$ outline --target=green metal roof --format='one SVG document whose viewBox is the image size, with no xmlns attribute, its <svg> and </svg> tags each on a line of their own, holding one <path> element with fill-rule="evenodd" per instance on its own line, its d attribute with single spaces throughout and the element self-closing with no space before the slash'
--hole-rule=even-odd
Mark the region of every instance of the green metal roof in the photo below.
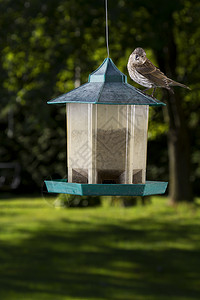
<svg viewBox="0 0 200 300">
<path fill-rule="evenodd" d="M 71 91 L 56 98 L 47 102 L 49 104 L 81 103 L 104 104 L 139 105 L 160 106 L 165 104 L 154 98 L 146 94 L 140 90 L 127 83 L 127 76 L 118 70 L 118 69 L 110 58 L 106 58 L 99 68 L 89 75 L 88 83 L 84 84 L 77 88 L 72 90 Z"/>
</svg>

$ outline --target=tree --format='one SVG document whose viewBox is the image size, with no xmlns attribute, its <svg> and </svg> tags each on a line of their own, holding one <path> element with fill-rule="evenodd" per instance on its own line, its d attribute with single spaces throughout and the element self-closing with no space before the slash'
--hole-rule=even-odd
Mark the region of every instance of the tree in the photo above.
<svg viewBox="0 0 200 300">
<path fill-rule="evenodd" d="M 93 8 L 92 1 L 75 3 L 71 1 L 48 1 L 47 5 L 39 1 L 30 2 L 7 0 L 0 2 L 1 15 L 0 20 L 1 25 L 0 44 L 1 54 L 1 100 L 0 107 L 1 127 L 6 129 L 0 131 L 0 137 L 2 141 L 0 152 L 2 161 L 19 161 L 22 167 L 23 186 L 30 185 L 30 181 L 40 187 L 44 178 L 50 174 L 57 174 L 63 178 L 66 173 L 66 142 L 65 119 L 65 107 L 56 108 L 47 105 L 46 101 L 74 88 L 77 70 L 77 65 L 81 71 L 81 76 L 80 80 L 85 81 L 94 62 L 94 49 L 101 41 L 101 16 L 103 12 L 103 7 L 99 10 L 100 5 L 98 0 Z M 7 116 L 12 112 L 13 123 L 12 134 L 8 134 Z M 96 43 L 88 47 L 91 40 L 97 37 Z M 92 26 L 93 22 L 97 26 Z"/>
<path fill-rule="evenodd" d="M 0 0 L 0 48 L 2 54 L 0 60 L 0 88 L 1 94 L 0 113 L 2 129 L 0 135 L 2 142 L 0 152 L 2 161 L 19 160 L 23 168 L 24 184 L 30 185 L 31 180 L 39 186 L 47 174 L 57 173 L 61 176 L 65 176 L 66 153 L 65 112 L 65 107 L 54 108 L 46 105 L 46 101 L 74 88 L 77 77 L 82 83 L 86 81 L 88 76 L 103 60 L 106 56 L 105 37 L 105 17 L 103 1 L 81 0 L 76 1 L 52 0 L 42 4 L 40 0 L 28 1 Z M 168 116 L 164 125 L 162 113 L 152 112 L 151 117 L 153 121 L 150 130 L 151 138 L 150 142 L 154 144 L 155 139 L 161 143 L 160 157 L 164 156 L 166 162 L 166 156 L 162 137 L 168 133 L 168 143 L 170 167 L 170 193 L 172 201 L 192 200 L 191 193 L 190 181 L 200 177 L 198 138 L 200 134 L 200 129 L 194 130 L 199 120 L 199 116 L 197 112 L 200 80 L 199 64 L 200 50 L 196 45 L 200 35 L 199 17 L 200 7 L 199 1 L 179 0 L 169 0 L 160 5 L 160 1 L 121 0 L 119 1 L 109 0 L 109 14 L 110 50 L 111 56 L 118 67 L 126 73 L 126 65 L 129 55 L 137 45 L 146 49 L 149 57 L 171 78 L 187 84 L 192 88 L 191 93 L 176 87 L 174 96 L 158 92 L 158 98 L 162 97 L 168 104 L 164 114 Z M 7 115 L 14 118 L 13 134 L 9 134 L 7 120 Z M 191 159 L 192 148 L 192 165 L 194 169 L 191 179 L 189 170 Z M 161 172 L 151 160 L 151 164 L 157 172 Z M 162 168 L 163 177 L 166 168 Z M 189 137 L 191 141 L 191 149 L 189 143 Z"/>
<path fill-rule="evenodd" d="M 122 44 L 129 48 L 133 45 L 141 46 L 147 48 L 151 48 L 158 66 L 163 71 L 170 77 L 181 82 L 185 82 L 193 88 L 199 82 L 199 74 L 195 73 L 195 79 L 191 66 L 189 57 L 193 56 L 193 60 L 197 63 L 199 58 L 199 52 L 193 47 L 191 47 L 191 43 L 196 44 L 199 37 L 199 18 L 196 13 L 200 10 L 198 1 L 170 1 L 164 2 L 161 6 L 159 1 L 146 1 L 142 3 L 139 1 L 132 2 L 128 1 L 128 5 L 123 2 L 118 3 L 123 6 L 121 14 L 118 18 L 121 20 L 124 35 L 118 38 L 122 40 Z M 192 201 L 190 167 L 191 157 L 188 127 L 188 112 L 189 104 L 186 108 L 186 101 L 194 98 L 194 92 L 188 92 L 177 88 L 174 95 L 163 92 L 163 99 L 167 100 L 167 120 L 169 124 L 168 139 L 169 164 L 170 182 L 170 197 L 172 202 L 181 201 Z M 129 14 L 129 21 L 126 22 L 127 18 Z M 116 29 L 120 32 L 120 27 Z"/>
</svg>

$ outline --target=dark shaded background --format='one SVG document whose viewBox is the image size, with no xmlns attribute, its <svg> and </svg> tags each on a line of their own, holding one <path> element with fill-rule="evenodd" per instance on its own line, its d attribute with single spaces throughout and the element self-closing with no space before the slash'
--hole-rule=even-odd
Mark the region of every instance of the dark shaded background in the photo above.
<svg viewBox="0 0 200 300">
<path fill-rule="evenodd" d="M 47 106 L 46 101 L 70 90 L 76 86 L 87 81 L 89 73 L 99 66 L 107 55 L 105 44 L 105 23 L 104 0 L 71 1 L 55 0 L 44 1 L 0 0 L 0 95 L 0 189 L 4 191 L 11 188 L 20 192 L 37 192 L 41 189 L 43 180 L 49 176 L 62 177 L 66 176 L 66 146 L 65 107 L 57 106 Z M 167 103 L 169 108 L 175 106 L 174 118 L 178 120 L 181 114 L 179 132 L 183 137 L 182 144 L 176 145 L 177 135 L 169 134 L 174 132 L 170 120 L 170 109 L 151 109 L 150 117 L 147 176 L 149 180 L 169 180 L 169 161 L 173 161 L 172 152 L 168 151 L 171 140 L 178 151 L 178 157 L 182 155 L 184 149 L 188 149 L 190 172 L 177 170 L 178 176 L 173 169 L 170 174 L 170 182 L 176 176 L 189 178 L 187 185 L 192 184 L 194 195 L 200 195 L 199 181 L 200 177 L 200 146 L 199 109 L 200 67 L 199 63 L 200 53 L 200 5 L 199 1 L 171 0 L 163 2 L 146 0 L 142 1 L 136 0 L 109 0 L 109 10 L 110 56 L 121 71 L 127 74 L 126 66 L 128 58 L 133 49 L 139 46 L 145 48 L 148 57 L 158 66 L 172 78 L 190 86 L 193 91 L 189 91 L 179 88 L 175 88 L 175 100 L 169 98 L 168 94 L 158 90 L 156 97 Z"/>
</svg>

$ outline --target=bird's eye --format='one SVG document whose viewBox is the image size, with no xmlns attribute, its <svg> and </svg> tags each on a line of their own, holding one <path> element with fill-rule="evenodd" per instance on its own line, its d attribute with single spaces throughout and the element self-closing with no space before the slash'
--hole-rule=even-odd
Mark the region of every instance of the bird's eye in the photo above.
<svg viewBox="0 0 200 300">
<path fill-rule="evenodd" d="M 135 57 L 137 60 L 139 57 L 139 55 L 136 54 Z"/>
</svg>

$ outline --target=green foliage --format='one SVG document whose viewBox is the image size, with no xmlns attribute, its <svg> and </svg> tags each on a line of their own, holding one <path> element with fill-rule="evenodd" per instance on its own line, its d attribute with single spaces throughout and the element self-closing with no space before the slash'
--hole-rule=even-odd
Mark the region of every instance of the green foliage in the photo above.
<svg viewBox="0 0 200 300">
<path fill-rule="evenodd" d="M 23 174 L 23 185 L 30 185 L 32 180 L 37 186 L 41 186 L 41 181 L 50 174 L 56 174 L 63 178 L 66 174 L 66 154 L 65 109 L 61 107 L 53 107 L 46 105 L 46 101 L 74 88 L 76 79 L 82 83 L 86 82 L 89 74 L 101 63 L 106 56 L 105 37 L 105 18 L 103 1 L 82 0 L 72 1 L 59 0 L 42 2 L 37 0 L 33 1 L 21 1 L 5 0 L 0 2 L 0 91 L 1 95 L 0 110 L 0 138 L 1 142 L 0 151 L 0 161 L 19 161 L 22 166 Z M 200 21 L 199 17 L 200 5 L 198 1 L 178 0 L 171 0 L 161 3 L 157 0 L 152 1 L 148 0 L 143 1 L 135 0 L 119 1 L 110 0 L 109 5 L 109 15 L 110 49 L 111 57 L 121 70 L 127 74 L 126 66 L 129 54 L 135 47 L 140 46 L 146 49 L 149 57 L 164 71 L 176 80 L 186 83 L 193 89 L 190 93 L 177 88 L 175 92 L 180 94 L 186 122 L 190 131 L 193 170 L 192 177 L 193 182 L 200 180 L 200 131 L 197 125 L 199 121 L 199 99 L 200 75 L 199 68 L 200 48 L 198 44 L 200 36 Z M 157 155 L 150 155 L 149 162 L 162 180 L 168 172 L 167 165 L 167 152 L 162 145 L 168 130 L 168 123 L 164 121 L 163 112 L 159 110 L 152 110 L 150 116 L 149 149 L 156 139 L 160 155 L 165 157 L 165 164 L 160 173 L 161 166 L 157 166 Z M 178 56 L 173 58 L 176 65 L 171 66 L 169 58 L 176 52 Z M 77 77 L 77 67 L 80 72 L 80 78 Z M 171 48 L 176 49 L 173 53 L 168 52 Z M 157 97 L 163 97 L 159 91 Z"/>
<path fill-rule="evenodd" d="M 101 204 L 101 200 L 100 196 L 84 196 L 65 194 L 59 194 L 54 203 L 54 206 L 57 207 L 66 207 L 70 208 L 85 207 L 93 207 L 100 206 Z"/>
<path fill-rule="evenodd" d="M 130 300 L 134 299 L 169 300 L 184 300 L 188 299 L 199 300 L 200 291 L 199 278 L 200 264 L 199 260 L 200 242 L 200 208 L 193 205 L 180 205 L 174 208 L 166 205 L 167 198 L 156 197 L 152 199 L 152 205 L 143 207 L 139 206 L 130 209 L 111 207 L 89 208 L 72 210 L 60 209 L 54 209 L 41 199 L 28 198 L 20 199 L 0 199 L 0 226 L 1 230 L 0 241 L 0 255 L 1 259 L 0 270 L 0 298 L 5 300 L 22 299 L 41 300 L 45 299 L 52 300 L 90 299 L 97 300 L 109 299 Z"/>
</svg>

